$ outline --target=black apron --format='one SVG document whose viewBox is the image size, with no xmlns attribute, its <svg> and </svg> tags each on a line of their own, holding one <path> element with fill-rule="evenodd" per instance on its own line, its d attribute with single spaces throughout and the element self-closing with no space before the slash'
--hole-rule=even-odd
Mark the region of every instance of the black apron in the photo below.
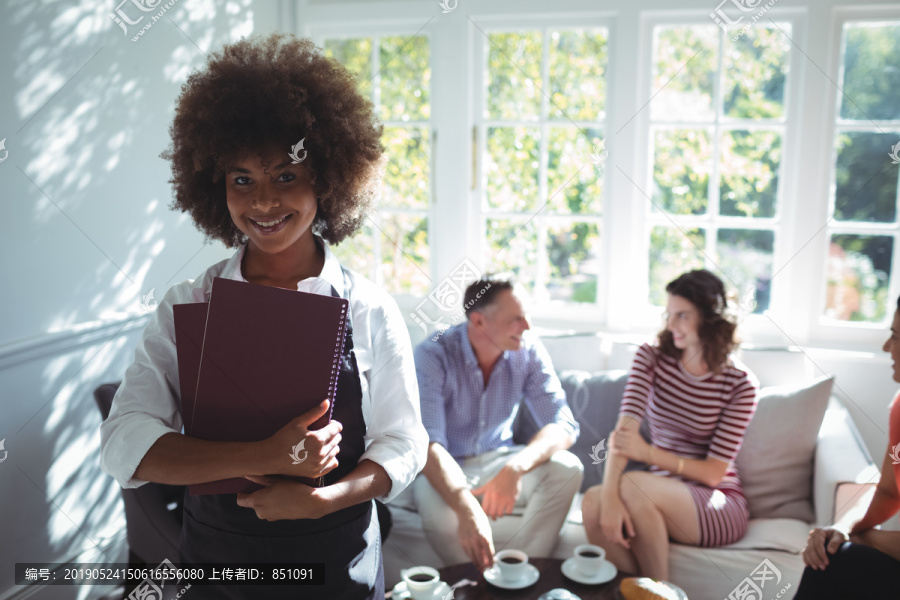
<svg viewBox="0 0 900 600">
<path fill-rule="evenodd" d="M 325 585 L 258 586 L 229 584 L 221 586 L 194 585 L 184 594 L 192 600 L 279 600 L 283 599 L 380 600 L 384 598 L 384 583 L 380 533 L 373 501 L 358 504 L 316 519 L 267 521 L 259 519 L 253 509 L 237 506 L 235 494 L 191 496 L 186 489 L 181 540 L 181 560 L 185 563 L 324 563 Z M 330 485 L 353 470 L 365 450 L 364 438 L 366 431 L 361 404 L 362 394 L 358 367 L 353 349 L 352 320 L 348 311 L 346 337 L 332 418 L 342 423 L 339 466 L 325 476 L 325 484 Z M 350 282 L 344 271 L 344 287 L 349 298 Z"/>
</svg>

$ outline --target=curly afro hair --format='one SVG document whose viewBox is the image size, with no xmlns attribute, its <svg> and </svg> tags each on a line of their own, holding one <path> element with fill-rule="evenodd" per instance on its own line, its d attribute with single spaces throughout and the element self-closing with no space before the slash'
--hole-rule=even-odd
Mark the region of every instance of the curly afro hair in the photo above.
<svg viewBox="0 0 900 600">
<path fill-rule="evenodd" d="M 727 364 L 731 353 L 738 344 L 735 338 L 736 324 L 726 316 L 727 306 L 726 293 L 723 283 L 717 276 L 705 269 L 700 269 L 684 273 L 666 285 L 666 292 L 687 299 L 698 309 L 700 320 L 698 335 L 703 346 L 703 357 L 708 367 L 715 372 L 720 372 Z M 667 328 L 658 333 L 658 346 L 663 353 L 680 360 L 682 351 L 675 347 L 672 334 Z"/>
<path fill-rule="evenodd" d="M 303 138 L 307 156 L 302 164 L 310 174 L 318 204 L 313 230 L 333 245 L 357 231 L 371 208 L 382 177 L 384 147 L 379 143 L 383 127 L 375 116 L 372 103 L 358 92 L 355 77 L 337 61 L 324 55 L 311 41 L 284 34 L 274 34 L 268 37 L 244 39 L 210 55 L 206 68 L 192 73 L 182 88 L 170 132 L 173 145 L 159 156 L 172 162 L 174 200 L 169 208 L 189 212 L 198 228 L 210 238 L 219 240 L 232 249 L 246 242 L 246 236 L 234 225 L 227 206 L 224 174 L 227 163 L 236 158 L 259 153 L 270 143 L 282 144 L 286 153 Z"/>
</svg>

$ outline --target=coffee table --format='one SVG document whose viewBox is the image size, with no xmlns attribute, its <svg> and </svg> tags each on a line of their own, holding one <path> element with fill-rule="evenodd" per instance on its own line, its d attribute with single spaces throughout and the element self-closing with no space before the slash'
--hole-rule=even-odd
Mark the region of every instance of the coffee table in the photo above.
<svg viewBox="0 0 900 600">
<path fill-rule="evenodd" d="M 553 558 L 532 558 L 528 560 L 540 571 L 540 577 L 534 585 L 522 589 L 514 590 L 501 589 L 486 582 L 483 575 L 470 563 L 448 566 L 439 570 L 442 580 L 451 585 L 464 578 L 479 582 L 476 586 L 466 586 L 455 589 L 454 600 L 536 600 L 541 594 L 556 588 L 564 588 L 579 596 L 583 600 L 614 600 L 621 580 L 632 575 L 619 572 L 615 579 L 607 583 L 598 585 L 588 585 L 580 584 L 565 577 L 561 572 L 562 560 Z"/>
</svg>

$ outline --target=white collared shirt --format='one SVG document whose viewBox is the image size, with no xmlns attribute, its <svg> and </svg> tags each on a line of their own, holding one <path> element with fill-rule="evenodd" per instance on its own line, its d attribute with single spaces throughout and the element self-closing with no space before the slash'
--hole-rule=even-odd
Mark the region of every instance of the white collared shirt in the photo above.
<svg viewBox="0 0 900 600">
<path fill-rule="evenodd" d="M 368 280 L 348 269 L 349 297 L 353 328 L 352 338 L 362 386 L 362 411 L 366 426 L 365 451 L 361 459 L 368 459 L 382 466 L 392 481 L 392 488 L 381 500 L 390 501 L 406 488 L 424 466 L 427 455 L 428 436 L 421 422 L 419 397 L 410 339 L 401 314 L 393 298 Z M 101 466 L 125 488 L 138 487 L 148 482 L 133 478 L 134 473 L 147 451 L 163 434 L 182 431 L 183 422 L 180 410 L 180 390 L 172 305 L 208 301 L 215 276 L 244 282 L 241 265 L 246 243 L 233 256 L 210 267 L 197 280 L 186 280 L 172 287 L 158 304 L 135 351 L 135 360 L 128 368 L 116 394 L 109 417 L 101 426 Z M 325 249 L 325 263 L 319 276 L 305 279 L 298 284 L 298 291 L 330 295 L 332 286 L 341 297 L 347 297 L 341 265 L 325 243 L 316 239 Z"/>
</svg>

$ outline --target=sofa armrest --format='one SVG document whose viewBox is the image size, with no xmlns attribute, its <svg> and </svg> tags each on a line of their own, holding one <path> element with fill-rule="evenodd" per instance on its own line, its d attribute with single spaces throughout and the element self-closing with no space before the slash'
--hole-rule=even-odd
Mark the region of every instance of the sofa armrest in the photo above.
<svg viewBox="0 0 900 600">
<path fill-rule="evenodd" d="M 813 498 L 817 527 L 832 524 L 855 504 L 863 502 L 879 479 L 878 467 L 874 464 L 849 413 L 837 397 L 832 395 L 818 435 L 813 474 Z"/>
</svg>

